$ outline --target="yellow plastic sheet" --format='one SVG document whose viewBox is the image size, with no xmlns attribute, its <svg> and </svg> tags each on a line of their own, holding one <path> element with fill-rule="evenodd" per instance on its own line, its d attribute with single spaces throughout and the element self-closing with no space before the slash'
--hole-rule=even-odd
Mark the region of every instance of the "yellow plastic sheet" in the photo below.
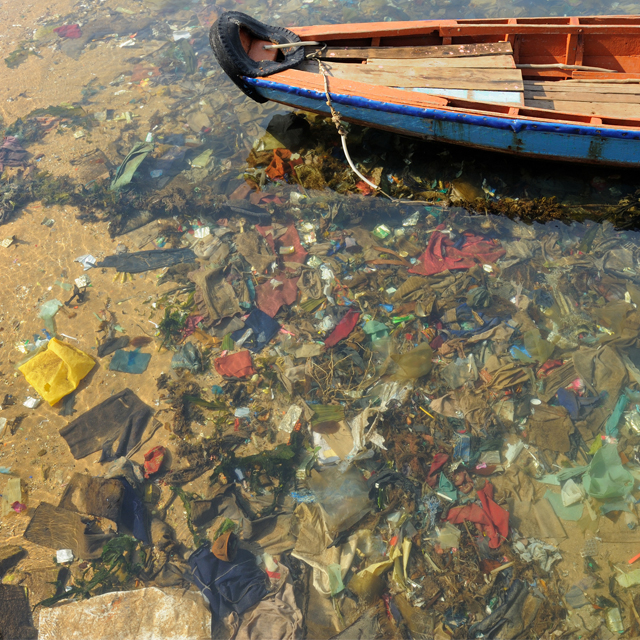
<svg viewBox="0 0 640 640">
<path fill-rule="evenodd" d="M 94 360 L 83 352 L 54 338 L 49 341 L 48 349 L 34 357 L 19 368 L 29 383 L 49 404 L 53 405 L 77 388 L 78 384 L 91 370 L 95 364 Z"/>
</svg>

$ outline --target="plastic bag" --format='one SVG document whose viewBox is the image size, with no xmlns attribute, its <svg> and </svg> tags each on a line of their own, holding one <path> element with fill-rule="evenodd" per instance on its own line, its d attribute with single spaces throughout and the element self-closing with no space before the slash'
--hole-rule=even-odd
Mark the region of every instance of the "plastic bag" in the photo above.
<svg viewBox="0 0 640 640">
<path fill-rule="evenodd" d="M 40 309 L 39 317 L 44 320 L 45 329 L 51 334 L 56 334 L 56 329 L 54 317 L 58 311 L 63 305 L 59 300 L 53 299 L 44 303 Z"/>
<path fill-rule="evenodd" d="M 542 364 L 550 358 L 554 350 L 555 346 L 541 337 L 539 329 L 533 329 L 524 333 L 524 348 L 513 347 L 511 353 L 516 360 L 529 363 L 536 361 Z"/>
<path fill-rule="evenodd" d="M 91 371 L 95 364 L 94 360 L 83 352 L 54 338 L 49 341 L 47 350 L 35 356 L 19 368 L 29 383 L 50 405 L 54 405 L 61 399 L 76 389 L 81 380 Z"/>
<path fill-rule="evenodd" d="M 198 373 L 202 368 L 202 362 L 200 354 L 196 346 L 191 342 L 187 342 L 186 344 L 182 345 L 174 355 L 171 361 L 171 369 L 186 369 L 194 373 Z"/>
<path fill-rule="evenodd" d="M 595 499 L 604 500 L 625 496 L 632 491 L 634 483 L 633 477 L 629 471 L 623 467 L 617 450 L 617 446 L 613 444 L 606 444 L 596 452 L 583 479 L 583 485 L 588 494 Z"/>
<path fill-rule="evenodd" d="M 448 522 L 446 522 L 444 526 L 436 529 L 435 534 L 430 539 L 434 542 L 438 543 L 443 551 L 452 548 L 458 548 L 461 535 L 461 531 L 454 525 Z"/>
<path fill-rule="evenodd" d="M 394 379 L 404 379 L 414 380 L 426 375 L 431 371 L 432 365 L 433 350 L 426 342 L 421 344 L 411 351 L 403 355 L 395 354 L 391 356 L 392 360 L 398 365 L 399 371 L 395 374 Z"/>
<path fill-rule="evenodd" d="M 450 389 L 456 389 L 462 386 L 468 382 L 475 382 L 478 378 L 478 372 L 473 353 L 469 355 L 466 359 L 459 358 L 445 367 L 442 372 L 442 376 Z"/>
<path fill-rule="evenodd" d="M 564 507 L 568 507 L 580 501 L 584 498 L 584 490 L 581 485 L 579 485 L 572 479 L 568 479 L 562 488 L 561 493 L 562 502 Z"/>
<path fill-rule="evenodd" d="M 358 470 L 352 467 L 343 473 L 331 468 L 321 472 L 313 472 L 308 481 L 308 486 L 322 507 L 328 529 L 339 532 L 348 528 L 356 523 L 371 510 L 372 506 L 366 481 Z"/>
</svg>

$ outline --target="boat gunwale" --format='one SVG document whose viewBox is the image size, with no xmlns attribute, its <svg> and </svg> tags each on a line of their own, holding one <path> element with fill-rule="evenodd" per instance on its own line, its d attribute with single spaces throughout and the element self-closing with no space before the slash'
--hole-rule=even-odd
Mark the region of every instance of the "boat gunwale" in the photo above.
<svg viewBox="0 0 640 640">
<path fill-rule="evenodd" d="M 331 99 L 334 103 L 417 117 L 468 123 L 473 125 L 499 129 L 508 129 L 517 133 L 524 130 L 545 133 L 562 133 L 603 138 L 613 138 L 627 140 L 640 140 L 640 118 L 637 127 L 622 128 L 618 125 L 589 123 L 555 119 L 538 119 L 517 114 L 511 115 L 460 107 L 440 105 L 426 106 L 422 107 L 381 101 L 357 95 L 350 95 L 330 90 Z M 326 102 L 326 96 L 323 91 L 281 82 L 267 78 L 252 78 L 244 77 L 243 82 L 258 88 L 263 87 Z M 591 116 L 583 114 L 572 114 L 587 118 Z M 550 114 L 558 114 L 563 112 L 549 111 Z"/>
<path fill-rule="evenodd" d="M 354 38 L 407 36 L 426 35 L 436 32 L 441 36 L 450 37 L 532 34 L 567 35 L 572 34 L 615 35 L 640 33 L 640 15 L 599 16 L 575 16 L 518 18 L 417 20 L 407 21 L 344 23 L 340 24 L 287 27 L 303 41 L 316 39 L 322 37 L 327 40 Z"/>
</svg>

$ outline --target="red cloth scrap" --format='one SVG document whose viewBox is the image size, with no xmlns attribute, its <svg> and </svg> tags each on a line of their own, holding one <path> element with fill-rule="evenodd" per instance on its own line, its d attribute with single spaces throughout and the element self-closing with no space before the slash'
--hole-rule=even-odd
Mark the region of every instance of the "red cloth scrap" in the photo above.
<svg viewBox="0 0 640 640">
<path fill-rule="evenodd" d="M 275 149 L 273 157 L 270 163 L 265 170 L 266 175 L 272 180 L 283 180 L 289 175 L 293 174 L 295 166 L 303 163 L 301 157 L 291 161 L 292 152 L 287 149 L 281 148 L 279 149 Z"/>
<path fill-rule="evenodd" d="M 226 377 L 245 378 L 254 375 L 256 371 L 253 366 L 251 355 L 247 349 L 239 352 L 227 355 L 214 360 L 214 367 L 219 374 Z"/>
<path fill-rule="evenodd" d="M 272 279 L 283 283 L 274 288 L 271 279 L 260 285 L 256 286 L 256 296 L 255 305 L 262 311 L 273 318 L 277 313 L 283 304 L 290 305 L 294 303 L 297 297 L 297 287 L 298 277 L 289 279 L 283 276 L 274 276 Z"/>
<path fill-rule="evenodd" d="M 81 37 L 82 33 L 80 28 L 78 24 L 74 24 L 72 25 L 65 25 L 58 27 L 53 30 L 59 37 L 64 38 L 76 39 Z"/>
<path fill-rule="evenodd" d="M 294 247 L 294 252 L 290 254 L 283 254 L 282 257 L 285 262 L 289 262 L 304 263 L 308 254 L 301 244 L 298 232 L 294 225 L 291 225 L 283 235 L 276 239 L 276 245 L 279 254 L 280 247 Z"/>
<path fill-rule="evenodd" d="M 507 538 L 509 530 L 509 513 L 503 509 L 493 500 L 494 488 L 488 481 L 483 489 L 476 492 L 482 504 L 482 508 L 476 504 L 459 507 L 453 507 L 449 512 L 446 520 L 454 524 L 460 524 L 465 521 L 473 522 L 489 539 L 489 548 L 499 548 L 503 540 Z"/>
<path fill-rule="evenodd" d="M 563 362 L 560 360 L 548 360 L 541 365 L 536 374 L 539 379 L 546 376 L 553 370 L 563 365 Z"/>
<path fill-rule="evenodd" d="M 186 321 L 185 325 L 183 329 L 183 336 L 187 337 L 193 334 L 196 329 L 198 324 L 203 320 L 205 316 L 201 315 L 197 315 L 195 316 L 189 316 Z"/>
<path fill-rule="evenodd" d="M 444 466 L 448 459 L 448 454 L 444 453 L 436 453 L 432 463 L 426 480 L 429 486 L 433 488 L 435 487 L 438 479 L 440 469 Z"/>
<path fill-rule="evenodd" d="M 420 257 L 418 263 L 408 272 L 426 276 L 436 274 L 447 270 L 468 269 L 480 264 L 493 263 L 505 255 L 505 251 L 496 240 L 487 240 L 482 237 L 469 233 L 464 233 L 464 242 L 460 248 L 454 248 L 458 241 L 451 240 L 449 236 L 440 232 L 445 226 L 440 224 L 432 234 L 426 249 Z"/>
<path fill-rule="evenodd" d="M 345 338 L 352 332 L 356 325 L 360 316 L 360 313 L 350 309 L 340 321 L 329 336 L 325 339 L 324 343 L 326 347 L 332 347 Z"/>
<path fill-rule="evenodd" d="M 264 226 L 256 225 L 256 229 L 265 239 L 267 243 L 275 254 L 282 258 L 286 262 L 294 262 L 304 264 L 308 254 L 301 244 L 298 232 L 294 225 L 290 225 L 285 232 L 279 238 L 274 238 L 273 228 L 269 226 Z M 280 254 L 280 247 L 292 247 L 294 248 L 294 252 L 289 254 Z"/>
</svg>

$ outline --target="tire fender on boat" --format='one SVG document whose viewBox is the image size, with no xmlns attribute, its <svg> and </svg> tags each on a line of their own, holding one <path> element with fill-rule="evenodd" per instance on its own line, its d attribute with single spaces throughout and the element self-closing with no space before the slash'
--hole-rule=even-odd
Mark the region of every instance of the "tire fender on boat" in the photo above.
<svg viewBox="0 0 640 640">
<path fill-rule="evenodd" d="M 244 29 L 254 38 L 278 44 L 296 43 L 301 41 L 297 35 L 285 28 L 267 25 L 241 12 L 229 11 L 222 14 L 211 27 L 209 37 L 210 44 L 221 67 L 234 83 L 247 95 L 258 102 L 267 102 L 253 87 L 246 86 L 241 77 L 265 77 L 293 67 L 304 60 L 304 47 L 298 47 L 291 51 L 283 52 L 283 59 L 276 61 L 268 60 L 256 61 L 249 57 L 241 41 L 240 30 Z"/>
</svg>

